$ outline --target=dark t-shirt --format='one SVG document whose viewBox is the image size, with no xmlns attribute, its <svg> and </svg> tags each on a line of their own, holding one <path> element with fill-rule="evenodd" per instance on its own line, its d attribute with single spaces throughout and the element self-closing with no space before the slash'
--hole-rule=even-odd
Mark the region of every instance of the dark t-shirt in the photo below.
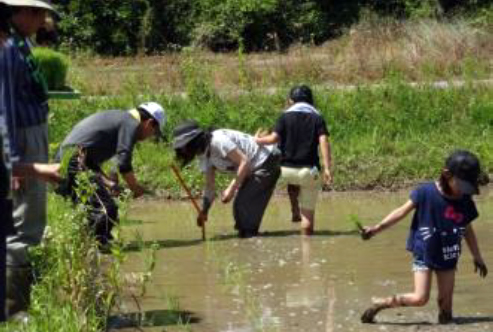
<svg viewBox="0 0 493 332">
<path fill-rule="evenodd" d="M 442 195 L 434 182 L 429 182 L 421 185 L 411 193 L 410 197 L 416 208 L 412 222 L 409 236 L 407 242 L 407 250 L 412 251 L 415 256 L 422 258 L 428 267 L 439 270 L 455 268 L 461 252 L 461 241 L 464 235 L 465 230 L 468 224 L 478 217 L 478 212 L 474 202 L 470 196 L 464 196 L 460 199 L 449 199 Z"/>
<path fill-rule="evenodd" d="M 283 166 L 299 168 L 304 167 L 311 167 L 315 166 L 320 168 L 319 158 L 318 154 L 319 138 L 322 135 L 329 135 L 326 124 L 323 118 L 319 115 L 311 113 L 299 112 L 285 112 L 277 121 L 274 130 L 280 137 L 280 141 L 279 146 L 282 153 L 281 165 Z"/>
<path fill-rule="evenodd" d="M 86 151 L 86 162 L 88 167 L 94 169 L 99 168 L 101 164 L 115 156 L 117 161 L 118 166 L 120 173 L 126 173 L 132 170 L 132 154 L 134 146 L 137 140 L 137 130 L 140 122 L 129 113 L 125 111 L 112 110 L 94 114 L 86 118 L 77 124 L 63 142 L 61 146 L 62 154 L 65 147 L 74 146 L 84 147 Z M 58 161 L 61 157 L 60 151 L 57 156 Z"/>
</svg>

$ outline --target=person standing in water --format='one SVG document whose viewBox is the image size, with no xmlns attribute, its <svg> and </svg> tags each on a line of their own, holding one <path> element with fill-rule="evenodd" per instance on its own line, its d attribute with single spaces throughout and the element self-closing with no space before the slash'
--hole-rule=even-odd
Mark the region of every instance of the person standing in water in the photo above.
<svg viewBox="0 0 493 332">
<path fill-rule="evenodd" d="M 62 195 L 70 197 L 74 203 L 82 203 L 77 191 L 78 183 L 77 179 L 81 173 L 90 173 L 90 181 L 96 187 L 95 191 L 89 198 L 85 204 L 89 207 L 88 220 L 95 237 L 103 249 L 114 239 L 111 232 L 114 225 L 118 223 L 118 206 L 113 197 L 118 190 L 117 182 L 104 172 L 102 165 L 114 157 L 119 171 L 135 198 L 142 196 L 147 190 L 137 181 L 132 164 L 134 147 L 137 143 L 162 134 L 162 129 L 166 122 L 166 115 L 162 106 L 154 102 L 146 102 L 133 109 L 127 111 L 119 110 L 110 110 L 93 114 L 79 122 L 66 137 L 61 145 L 57 154 L 56 160 L 62 161 L 65 153 L 70 152 L 67 178 L 63 185 L 58 188 L 57 192 Z"/>
<path fill-rule="evenodd" d="M 301 229 L 303 234 L 308 235 L 313 234 L 316 202 L 321 183 L 320 178 L 320 173 L 325 184 L 330 184 L 332 180 L 331 167 L 332 161 L 330 143 L 328 139 L 329 135 L 325 121 L 318 111 L 314 106 L 314 101 L 311 89 L 304 84 L 291 89 L 288 100 L 288 108 L 277 121 L 273 132 L 265 136 L 256 136 L 256 142 L 261 145 L 278 143 L 282 153 L 281 164 L 281 179 L 288 183 L 288 190 L 292 207 L 293 221 L 296 221 L 297 211 L 301 212 Z M 324 166 L 322 170 L 319 159 L 319 149 L 321 153 Z M 299 210 L 298 205 L 298 190 L 299 192 Z"/>
<path fill-rule="evenodd" d="M 229 172 L 236 175 L 229 185 L 222 193 L 221 201 L 228 204 L 234 197 L 233 210 L 235 222 L 235 227 L 238 231 L 239 238 L 247 238 L 257 236 L 264 213 L 269 202 L 280 174 L 279 153 L 276 149 L 259 146 L 253 136 L 232 129 L 204 130 L 194 121 L 185 121 L 176 127 L 173 132 L 174 140 L 173 145 L 177 158 L 183 166 L 189 163 L 197 156 L 200 160 L 200 167 L 206 178 L 206 184 L 204 192 L 202 209 L 197 221 L 200 226 L 207 220 L 208 212 L 215 198 L 215 177 L 216 171 Z"/>
<path fill-rule="evenodd" d="M 395 295 L 387 298 L 374 300 L 374 304 L 364 312 L 361 318 L 362 323 L 373 323 L 376 315 L 383 309 L 407 306 L 412 307 L 424 306 L 429 300 L 433 272 L 437 276 L 439 316 L 437 321 L 442 325 L 453 321 L 452 307 L 456 268 L 461 251 L 461 241 L 464 237 L 473 257 L 475 270 L 482 277 L 486 277 L 488 270 L 480 252 L 472 223 L 479 215 L 471 195 L 479 194 L 480 163 L 477 157 L 468 151 L 459 150 L 452 153 L 446 160 L 445 165 L 437 182 L 424 183 L 411 192 L 409 200 L 404 204 L 390 213 L 378 225 L 362 228 L 361 233 L 364 240 L 369 239 L 400 221 L 410 212 L 414 210 L 414 214 L 407 242 L 407 250 L 413 252 L 414 292 Z"/>
</svg>

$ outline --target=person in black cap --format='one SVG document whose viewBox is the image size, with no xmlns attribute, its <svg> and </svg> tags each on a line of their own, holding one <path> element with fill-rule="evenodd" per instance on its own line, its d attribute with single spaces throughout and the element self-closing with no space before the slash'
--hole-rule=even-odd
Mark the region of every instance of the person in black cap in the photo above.
<svg viewBox="0 0 493 332">
<path fill-rule="evenodd" d="M 235 175 L 229 186 L 222 192 L 221 201 L 228 204 L 234 197 L 233 210 L 235 222 L 235 227 L 238 231 L 240 237 L 245 238 L 257 236 L 265 210 L 271 197 L 280 174 L 279 153 L 276 149 L 259 146 L 251 135 L 230 129 L 204 130 L 194 121 L 186 121 L 176 127 L 173 132 L 174 140 L 173 145 L 177 158 L 183 166 L 192 161 L 195 157 L 199 157 L 201 170 L 206 174 L 206 184 L 204 192 L 202 210 L 197 219 L 199 225 L 206 221 L 208 212 L 215 197 L 215 171 L 230 172 Z"/>
<path fill-rule="evenodd" d="M 310 88 L 305 85 L 292 87 L 288 99 L 288 107 L 278 119 L 272 133 L 264 136 L 256 135 L 256 142 L 261 145 L 279 143 L 279 147 L 282 153 L 281 164 L 281 179 L 288 184 L 288 191 L 292 212 L 292 222 L 301 221 L 301 230 L 304 235 L 312 235 L 314 230 L 315 209 L 318 193 L 321 187 L 321 179 L 327 185 L 332 182 L 331 165 L 332 161 L 328 130 L 325 121 L 318 110 L 314 106 L 313 94 Z M 323 169 L 320 164 L 319 151 L 322 153 Z"/>
<path fill-rule="evenodd" d="M 456 267 L 461 251 L 461 241 L 464 237 L 472 255 L 475 269 L 481 277 L 486 277 L 488 270 L 480 252 L 472 223 L 478 216 L 478 212 L 471 196 L 479 193 L 479 186 L 481 175 L 480 163 L 477 157 L 469 151 L 459 150 L 454 152 L 447 158 L 439 180 L 423 184 L 411 192 L 410 199 L 403 205 L 393 211 L 378 224 L 370 227 L 364 227 L 361 231 L 362 239 L 369 239 L 403 219 L 410 211 L 415 210 L 407 243 L 407 249 L 413 253 L 414 293 L 400 294 L 387 298 L 374 300 L 374 304 L 364 312 L 361 318 L 363 323 L 372 323 L 378 312 L 384 309 L 406 306 L 424 306 L 428 301 L 431 289 L 432 273 L 436 274 L 438 287 L 439 323 L 444 324 L 453 322 L 452 304 Z"/>
</svg>

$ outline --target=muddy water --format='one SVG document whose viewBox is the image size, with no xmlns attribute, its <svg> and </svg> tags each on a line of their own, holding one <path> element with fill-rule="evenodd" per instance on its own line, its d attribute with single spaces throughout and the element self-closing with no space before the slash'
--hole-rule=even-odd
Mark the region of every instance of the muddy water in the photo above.
<svg viewBox="0 0 493 332">
<path fill-rule="evenodd" d="M 394 309 L 382 312 L 374 325 L 364 325 L 359 322 L 359 316 L 370 303 L 372 296 L 384 296 L 412 290 L 411 258 L 404 248 L 410 218 L 405 220 L 368 242 L 361 241 L 355 231 L 350 215 L 356 215 L 366 224 L 377 222 L 392 209 L 407 199 L 408 192 L 395 193 L 349 193 L 325 195 L 319 202 L 316 217 L 316 235 L 310 238 L 303 238 L 298 235 L 298 225 L 290 221 L 290 208 L 286 197 L 276 197 L 269 207 L 262 225 L 263 237 L 244 240 L 235 239 L 230 205 L 215 204 L 207 228 L 208 243 L 200 241 L 201 234 L 194 221 L 195 215 L 191 205 L 186 202 L 154 202 L 136 203 L 131 209 L 130 218 L 141 221 L 123 228 L 128 239 L 140 238 L 141 243 L 148 244 L 154 241 L 158 246 L 156 268 L 147 289 L 147 295 L 137 304 L 129 299 L 122 309 L 129 312 L 143 311 L 144 331 L 178 331 L 185 330 L 210 332 L 229 331 L 245 332 L 260 331 L 493 331 L 493 297 L 491 276 L 483 280 L 474 274 L 469 252 L 465 249 L 457 274 L 454 308 L 459 324 L 443 327 L 437 325 L 436 288 L 434 284 L 431 300 L 425 307 Z M 477 201 L 481 216 L 474 224 L 485 259 L 493 271 L 493 191 L 485 191 Z M 129 273 L 144 271 L 145 260 L 142 252 L 130 252 L 124 269 Z M 181 326 L 168 317 L 174 314 L 189 322 L 188 327 Z M 133 331 L 128 328 L 119 330 Z"/>
</svg>

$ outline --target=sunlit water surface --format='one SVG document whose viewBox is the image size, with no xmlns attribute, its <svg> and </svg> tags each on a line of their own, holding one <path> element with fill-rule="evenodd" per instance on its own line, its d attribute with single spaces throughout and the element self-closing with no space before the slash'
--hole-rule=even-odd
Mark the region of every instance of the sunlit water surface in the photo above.
<svg viewBox="0 0 493 332">
<path fill-rule="evenodd" d="M 377 223 L 389 212 L 407 199 L 408 191 L 394 193 L 377 193 L 361 192 L 324 194 L 317 205 L 316 218 L 316 235 L 305 239 L 298 234 L 299 225 L 290 221 L 290 209 L 287 197 L 279 196 L 273 199 L 266 213 L 261 229 L 263 236 L 245 240 L 236 239 L 230 206 L 218 203 L 213 207 L 207 227 L 207 243 L 202 242 L 200 229 L 195 225 L 195 212 L 190 202 L 151 201 L 134 203 L 130 210 L 130 219 L 139 221 L 124 227 L 125 237 L 134 242 L 133 247 L 154 243 L 158 246 L 156 266 L 143 298 L 136 302 L 130 294 L 141 290 L 129 290 L 121 310 L 128 313 L 143 313 L 140 317 L 144 331 L 199 331 L 216 332 L 283 331 L 493 331 L 493 305 L 492 276 L 481 280 L 474 272 L 470 254 L 465 247 L 458 269 L 454 302 L 454 313 L 458 318 L 458 324 L 437 326 L 436 285 L 427 306 L 419 308 L 401 308 L 384 311 L 377 318 L 377 324 L 370 325 L 360 324 L 359 317 L 374 296 L 385 296 L 412 290 L 411 256 L 405 249 L 405 242 L 410 222 L 410 217 L 368 242 L 363 242 L 354 230 L 354 215 L 365 224 Z M 480 217 L 474 224 L 483 255 L 493 271 L 493 190 L 485 190 L 477 200 Z M 127 278 L 144 271 L 146 263 L 146 251 L 129 250 L 129 257 L 124 266 Z M 115 324 L 114 331 L 135 331 L 124 324 Z M 181 317 L 185 324 L 176 324 L 177 317 Z"/>
</svg>

